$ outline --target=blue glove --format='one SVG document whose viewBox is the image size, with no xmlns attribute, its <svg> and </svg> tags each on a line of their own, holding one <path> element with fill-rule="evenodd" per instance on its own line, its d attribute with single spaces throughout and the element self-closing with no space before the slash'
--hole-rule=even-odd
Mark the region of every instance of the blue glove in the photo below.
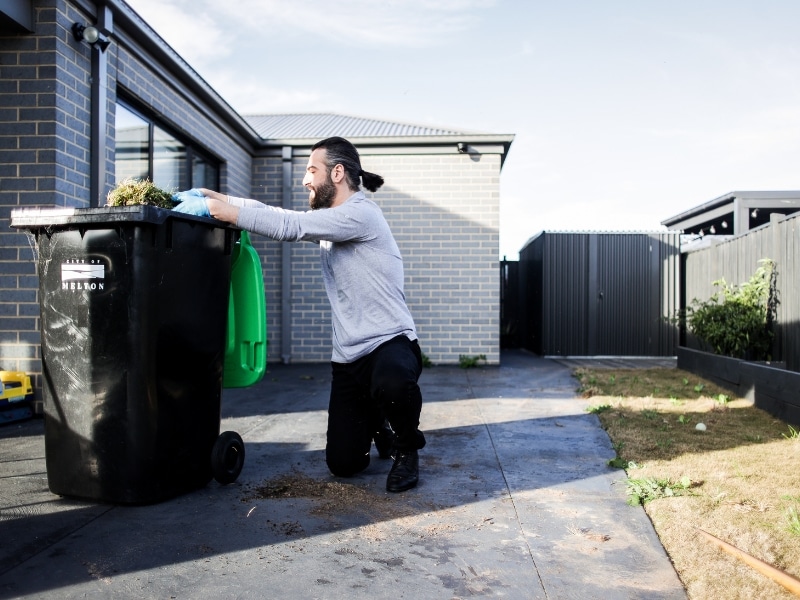
<svg viewBox="0 0 800 600">
<path fill-rule="evenodd" d="M 210 215 L 206 201 L 204 196 L 199 197 L 195 196 L 188 196 L 179 204 L 173 208 L 174 211 L 187 214 L 205 217 L 210 217 Z"/>
<path fill-rule="evenodd" d="M 199 190 L 195 188 L 189 190 L 177 192 L 172 195 L 172 201 L 177 204 L 185 201 L 191 198 L 200 197 L 204 197 L 203 193 Z"/>
</svg>

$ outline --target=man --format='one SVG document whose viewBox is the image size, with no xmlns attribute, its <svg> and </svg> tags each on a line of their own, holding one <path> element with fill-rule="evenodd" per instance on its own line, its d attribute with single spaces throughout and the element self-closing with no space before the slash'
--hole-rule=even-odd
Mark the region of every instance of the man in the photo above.
<svg viewBox="0 0 800 600">
<path fill-rule="evenodd" d="M 349 141 L 335 136 L 314 144 L 302 183 L 309 191 L 310 212 L 292 211 L 270 206 L 257 201 L 231 197 L 204 188 L 176 194 L 177 211 L 209 216 L 280 241 L 311 241 L 319 244 L 323 278 L 332 311 L 332 380 L 328 419 L 326 462 L 335 476 L 350 477 L 368 467 L 373 438 L 380 457 L 395 458 L 385 485 L 389 492 L 402 492 L 418 485 L 418 452 L 426 443 L 419 426 L 422 399 L 418 383 L 422 362 L 414 322 L 406 304 L 403 289 L 404 272 L 400 252 L 380 208 L 361 191 L 360 182 L 372 193 L 384 184 L 383 177 L 362 170 L 358 151 Z"/>
</svg>

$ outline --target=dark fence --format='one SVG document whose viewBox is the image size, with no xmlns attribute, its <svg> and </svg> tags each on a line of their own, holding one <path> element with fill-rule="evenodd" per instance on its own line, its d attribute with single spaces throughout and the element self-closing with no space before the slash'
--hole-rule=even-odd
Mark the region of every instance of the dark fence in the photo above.
<svg viewBox="0 0 800 600">
<path fill-rule="evenodd" d="M 709 236 L 703 240 L 704 247 L 684 245 L 682 270 L 683 276 L 683 307 L 695 300 L 707 300 L 719 288 L 712 285 L 715 280 L 723 279 L 730 284 L 740 285 L 748 281 L 759 267 L 762 259 L 770 259 L 775 262 L 778 306 L 774 329 L 773 360 L 785 363 L 787 369 L 800 372 L 800 286 L 800 222 L 796 214 L 788 217 L 773 215 L 769 224 L 735 237 L 723 240 Z M 690 348 L 699 349 L 698 343 L 688 334 L 684 344 Z"/>
</svg>

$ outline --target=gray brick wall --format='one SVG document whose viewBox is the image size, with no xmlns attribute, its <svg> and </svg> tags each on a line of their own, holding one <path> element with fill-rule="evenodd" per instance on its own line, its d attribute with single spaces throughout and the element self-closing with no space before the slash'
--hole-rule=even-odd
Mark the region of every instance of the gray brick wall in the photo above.
<svg viewBox="0 0 800 600">
<path fill-rule="evenodd" d="M 126 33 L 119 30 L 107 51 L 106 150 L 104 168 L 105 189 L 94 203 L 90 197 L 91 53 L 96 51 L 86 44 L 74 40 L 71 30 L 72 22 L 91 22 L 94 18 L 64 0 L 36 0 L 35 5 L 35 34 L 0 36 L 0 220 L 0 369 L 24 371 L 32 375 L 37 391 L 41 389 L 41 362 L 39 308 L 34 244 L 26 233 L 9 228 L 12 209 L 39 206 L 87 207 L 104 204 L 105 194 L 114 186 L 114 113 L 118 87 L 162 117 L 164 124 L 188 137 L 224 161 L 221 170 L 222 186 L 243 197 L 251 193 L 252 150 L 219 125 L 208 106 L 199 111 L 199 99 L 187 97 L 171 79 L 149 65 L 147 57 L 137 54 L 138 45 L 123 41 Z"/>
<path fill-rule="evenodd" d="M 282 333 L 281 328 L 281 300 L 282 278 L 281 270 L 282 260 L 282 245 L 262 236 L 253 234 L 250 239 L 260 258 L 263 272 L 267 313 L 267 337 L 268 341 L 267 358 L 268 362 L 281 362 Z M 280 158 L 257 157 L 253 163 L 253 193 L 252 198 L 273 206 L 282 206 L 282 162 Z"/>
<path fill-rule="evenodd" d="M 41 357 L 39 326 L 38 281 L 35 270 L 33 243 L 26 234 L 10 228 L 10 213 L 13 209 L 38 205 L 61 206 L 84 206 L 89 175 L 88 155 L 89 133 L 88 106 L 90 62 L 84 59 L 85 48 L 72 41 L 71 22 L 84 17 L 65 2 L 34 2 L 36 34 L 0 37 L 0 162 L 3 166 L 0 181 L 0 263 L 0 369 L 25 371 L 33 375 L 35 387 L 40 390 Z"/>
<path fill-rule="evenodd" d="M 387 183 L 373 196 L 384 212 L 404 257 L 407 301 L 416 322 L 423 352 L 436 364 L 457 364 L 460 355 L 475 356 L 483 354 L 491 365 L 499 363 L 499 190 L 500 156 L 496 154 L 472 155 L 458 154 L 454 151 L 452 155 L 369 156 L 368 151 L 361 151 L 364 168 L 382 175 Z"/>
<path fill-rule="evenodd" d="M 361 148 L 364 169 L 383 175 L 387 183 L 371 197 L 382 207 L 404 257 L 406 298 L 417 325 L 423 352 L 436 364 L 457 364 L 460 355 L 472 356 L 485 355 L 488 363 L 499 364 L 499 188 L 500 156 L 496 154 L 481 155 L 479 160 L 453 151 L 453 155 L 370 155 L 368 148 Z M 292 362 L 317 362 L 330 360 L 330 311 L 321 276 L 317 246 L 309 243 L 291 244 L 291 298 Z M 268 308 L 269 361 L 281 360 L 281 299 L 280 244 L 255 235 L 254 242 L 262 257 Z M 257 199 L 280 206 L 280 184 L 271 190 L 261 175 L 280 175 L 280 159 L 260 159 L 255 168 L 254 189 L 266 189 Z M 293 209 L 307 210 L 307 193 L 302 186 L 307 158 L 299 157 L 293 160 Z"/>
</svg>

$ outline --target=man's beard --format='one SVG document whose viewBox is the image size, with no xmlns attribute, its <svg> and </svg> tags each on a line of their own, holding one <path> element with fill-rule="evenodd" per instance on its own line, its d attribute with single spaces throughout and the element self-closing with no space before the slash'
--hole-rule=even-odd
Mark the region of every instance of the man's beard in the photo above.
<svg viewBox="0 0 800 600">
<path fill-rule="evenodd" d="M 329 174 L 326 181 L 322 184 L 314 188 L 314 189 L 309 195 L 309 205 L 312 210 L 328 208 L 332 205 L 336 194 L 336 188 Z"/>
</svg>

